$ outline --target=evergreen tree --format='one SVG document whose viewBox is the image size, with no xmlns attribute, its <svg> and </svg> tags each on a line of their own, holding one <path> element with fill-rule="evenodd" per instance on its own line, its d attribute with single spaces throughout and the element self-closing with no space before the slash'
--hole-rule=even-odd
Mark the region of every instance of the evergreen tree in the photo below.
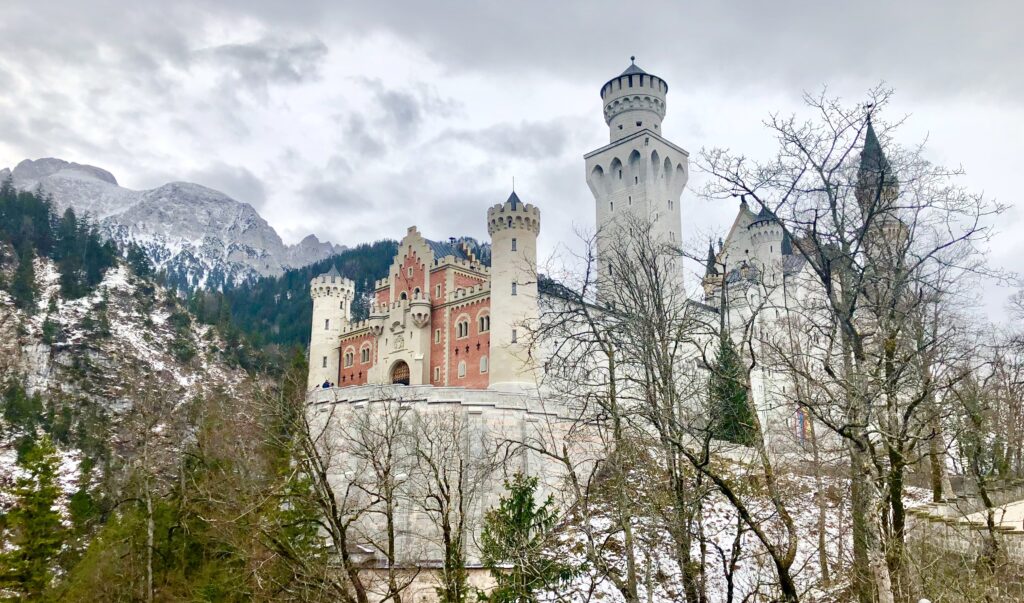
<svg viewBox="0 0 1024 603">
<path fill-rule="evenodd" d="M 3 588 L 23 594 L 27 600 L 39 599 L 51 583 L 55 562 L 64 542 L 65 532 L 59 512 L 54 508 L 60 493 L 56 481 L 56 475 L 59 460 L 54 446 L 49 437 L 44 436 L 28 452 L 19 464 L 25 475 L 18 478 L 11 493 L 15 500 L 14 506 L 6 517 L 5 550 L 0 556 L 0 584 Z"/>
<path fill-rule="evenodd" d="M 538 478 L 516 474 L 511 481 L 505 481 L 506 495 L 500 499 L 499 505 L 486 513 L 481 534 L 481 555 L 484 566 L 489 569 L 496 583 L 494 590 L 488 595 L 480 593 L 481 598 L 492 603 L 536 603 L 539 592 L 572 578 L 576 572 L 575 568 L 562 562 L 545 550 L 552 542 L 552 536 L 558 520 L 558 512 L 550 495 L 539 507 L 535 500 Z"/>
<path fill-rule="evenodd" d="M 721 338 L 719 352 L 710 378 L 709 395 L 711 406 L 711 435 L 715 438 L 742 445 L 751 445 L 755 434 L 755 422 L 748 399 L 744 370 L 741 359 L 730 337 L 726 335 Z"/>
<path fill-rule="evenodd" d="M 19 262 L 9 289 L 17 307 L 30 312 L 34 308 L 36 293 L 34 266 L 34 255 L 31 248 L 28 244 L 23 244 L 18 253 Z"/>
<path fill-rule="evenodd" d="M 133 273 L 140 277 L 147 278 L 153 276 L 153 268 L 145 252 L 142 247 L 131 241 L 128 245 L 126 253 L 126 261 Z"/>
</svg>

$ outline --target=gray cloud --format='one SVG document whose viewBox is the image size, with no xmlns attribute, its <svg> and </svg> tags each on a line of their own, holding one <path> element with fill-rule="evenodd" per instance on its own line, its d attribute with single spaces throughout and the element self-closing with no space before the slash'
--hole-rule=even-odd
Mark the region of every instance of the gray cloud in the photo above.
<svg viewBox="0 0 1024 603">
<path fill-rule="evenodd" d="M 248 169 L 242 166 L 232 165 L 220 162 L 214 162 L 203 168 L 189 173 L 187 179 L 222 192 L 237 200 L 247 203 L 258 209 L 263 206 L 267 198 L 264 183 Z"/>
<path fill-rule="evenodd" d="M 573 129 L 586 126 L 573 119 L 569 124 L 564 118 L 542 122 L 536 121 L 525 121 L 517 124 L 503 123 L 476 130 L 460 129 L 450 129 L 443 132 L 437 137 L 437 141 L 456 141 L 470 144 L 485 152 L 523 159 L 541 160 L 562 155 L 573 138 Z"/>
<path fill-rule="evenodd" d="M 257 95 L 265 96 L 268 86 L 276 84 L 298 84 L 319 79 L 321 65 L 328 52 L 327 46 L 320 40 L 315 38 L 299 42 L 291 42 L 267 38 L 248 43 L 228 44 L 200 50 L 194 53 L 198 61 L 209 63 L 222 71 L 226 88 L 242 87 Z"/>
</svg>

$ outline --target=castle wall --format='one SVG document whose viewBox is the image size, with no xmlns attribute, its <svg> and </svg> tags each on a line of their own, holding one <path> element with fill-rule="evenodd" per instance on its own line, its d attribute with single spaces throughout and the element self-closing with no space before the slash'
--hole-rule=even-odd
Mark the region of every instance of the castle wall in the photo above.
<svg viewBox="0 0 1024 603">
<path fill-rule="evenodd" d="M 339 386 L 345 386 L 367 383 L 376 361 L 377 353 L 377 338 L 372 332 L 365 332 L 359 335 L 343 338 L 340 343 L 341 365 L 338 378 L 336 382 Z M 353 355 L 351 365 L 346 365 L 346 356 L 349 352 Z M 368 356 L 366 361 L 363 360 L 363 349 L 368 350 Z"/>
<path fill-rule="evenodd" d="M 490 298 L 486 298 L 452 307 L 449 312 L 449 321 L 447 328 L 451 335 L 448 358 L 448 374 L 447 385 L 471 388 L 485 388 L 489 386 L 490 368 L 490 330 L 480 332 L 479 317 L 490 315 Z M 468 335 L 461 337 L 457 336 L 458 331 L 457 326 L 460 321 L 468 321 L 469 329 Z M 481 359 L 486 357 L 488 365 L 481 367 Z M 465 369 L 460 372 L 460 365 Z"/>
</svg>

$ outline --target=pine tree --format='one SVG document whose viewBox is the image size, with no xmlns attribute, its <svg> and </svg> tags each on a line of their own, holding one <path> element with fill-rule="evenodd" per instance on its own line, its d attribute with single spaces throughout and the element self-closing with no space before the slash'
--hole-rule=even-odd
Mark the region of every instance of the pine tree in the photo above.
<svg viewBox="0 0 1024 603">
<path fill-rule="evenodd" d="M 511 481 L 504 482 L 507 493 L 499 502 L 499 506 L 486 512 L 481 536 L 481 555 L 484 566 L 489 569 L 496 583 L 494 590 L 488 595 L 480 593 L 480 598 L 493 603 L 533 603 L 537 601 L 539 592 L 572 578 L 576 572 L 574 568 L 553 557 L 546 549 L 552 542 L 552 536 L 558 520 L 558 512 L 550 495 L 539 507 L 535 500 L 538 478 L 516 474 Z"/>
<path fill-rule="evenodd" d="M 10 292 L 17 307 L 30 312 L 34 308 L 36 293 L 34 266 L 34 253 L 28 244 L 23 244 L 18 253 L 19 262 L 10 286 Z"/>
<path fill-rule="evenodd" d="M 28 600 L 39 599 L 52 581 L 55 562 L 64 542 L 65 530 L 59 513 L 55 508 L 59 495 L 56 476 L 59 459 L 52 441 L 45 435 L 28 452 L 19 464 L 25 474 L 18 478 L 11 493 L 15 500 L 14 506 L 6 517 L 5 552 L 0 555 L 0 587 L 20 593 Z"/>
<path fill-rule="evenodd" d="M 738 353 L 730 337 L 726 335 L 721 338 L 719 352 L 710 378 L 709 391 L 711 406 L 711 435 L 715 438 L 742 445 L 751 445 L 755 434 L 755 422 L 748 399 L 743 367 Z"/>
</svg>

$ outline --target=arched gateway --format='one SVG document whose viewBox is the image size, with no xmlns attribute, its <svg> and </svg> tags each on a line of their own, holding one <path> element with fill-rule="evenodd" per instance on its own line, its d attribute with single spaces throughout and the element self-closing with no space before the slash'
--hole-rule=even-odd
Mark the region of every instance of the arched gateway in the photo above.
<svg viewBox="0 0 1024 603">
<path fill-rule="evenodd" d="M 408 364 L 403 361 L 398 361 L 393 367 L 391 373 L 391 383 L 393 384 L 410 385 L 410 370 Z"/>
</svg>

